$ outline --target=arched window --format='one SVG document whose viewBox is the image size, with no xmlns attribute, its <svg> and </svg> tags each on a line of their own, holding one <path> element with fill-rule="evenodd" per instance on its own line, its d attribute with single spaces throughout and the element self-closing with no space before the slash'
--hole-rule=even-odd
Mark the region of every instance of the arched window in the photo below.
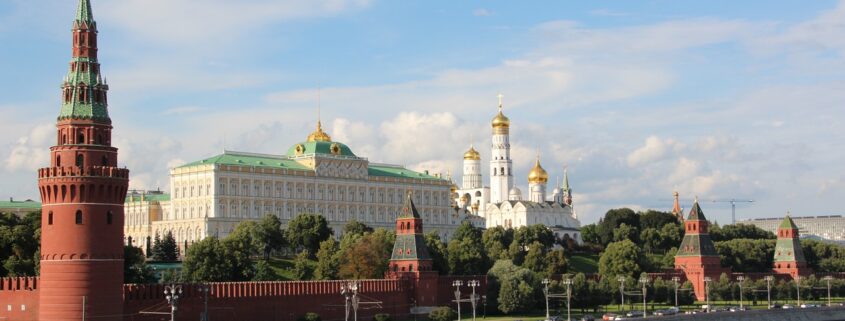
<svg viewBox="0 0 845 321">
<path fill-rule="evenodd" d="M 76 166 L 81 167 L 83 166 L 84 162 L 84 156 L 82 154 L 78 154 L 76 157 Z"/>
<path fill-rule="evenodd" d="M 108 211 L 106 216 L 107 224 L 111 225 L 113 221 L 113 215 L 112 211 Z"/>
<path fill-rule="evenodd" d="M 75 216 L 75 223 L 78 225 L 84 224 L 83 223 L 82 210 L 77 210 Z"/>
<path fill-rule="evenodd" d="M 62 144 L 67 144 L 67 135 L 62 135 Z"/>
<path fill-rule="evenodd" d="M 53 213 L 51 210 L 48 215 L 48 225 L 52 225 L 53 223 Z"/>
<path fill-rule="evenodd" d="M 61 157 L 62 156 L 58 155 L 56 157 L 56 167 L 61 167 Z"/>
<path fill-rule="evenodd" d="M 103 138 L 101 134 L 97 136 L 97 143 L 99 144 L 103 144 Z"/>
<path fill-rule="evenodd" d="M 102 156 L 102 166 L 108 166 L 108 160 L 107 156 Z"/>
<path fill-rule="evenodd" d="M 77 144 L 84 144 L 84 134 L 80 133 L 81 134 L 78 134 L 77 140 Z"/>
</svg>

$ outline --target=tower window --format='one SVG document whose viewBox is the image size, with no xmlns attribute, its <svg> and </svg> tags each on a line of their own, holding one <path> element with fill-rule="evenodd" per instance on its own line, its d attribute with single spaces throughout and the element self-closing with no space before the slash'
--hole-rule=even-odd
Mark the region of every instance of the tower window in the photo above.
<svg viewBox="0 0 845 321">
<path fill-rule="evenodd" d="M 84 156 L 82 154 L 78 154 L 76 157 L 76 166 L 81 167 L 83 166 L 84 160 Z"/>
<path fill-rule="evenodd" d="M 77 137 L 77 144 L 84 144 L 85 140 L 84 134 L 80 133 Z M 80 97 L 82 97 L 81 95 L 80 93 Z"/>
<path fill-rule="evenodd" d="M 53 212 L 51 212 L 53 211 L 49 212 L 48 217 L 48 225 L 52 225 L 53 223 Z"/>
<path fill-rule="evenodd" d="M 61 157 L 62 156 L 58 155 L 56 157 L 56 167 L 61 167 Z"/>
<path fill-rule="evenodd" d="M 108 160 L 107 156 L 103 156 L 102 159 L 102 166 L 108 166 Z"/>
<path fill-rule="evenodd" d="M 62 135 L 62 144 L 67 144 L 67 135 Z"/>
<path fill-rule="evenodd" d="M 82 212 L 81 210 L 77 210 L 75 216 L 75 223 L 78 225 L 82 225 L 83 223 Z"/>
<path fill-rule="evenodd" d="M 106 218 L 107 220 L 107 224 L 111 225 L 113 221 L 113 215 L 112 211 L 108 211 L 107 214 Z"/>
</svg>

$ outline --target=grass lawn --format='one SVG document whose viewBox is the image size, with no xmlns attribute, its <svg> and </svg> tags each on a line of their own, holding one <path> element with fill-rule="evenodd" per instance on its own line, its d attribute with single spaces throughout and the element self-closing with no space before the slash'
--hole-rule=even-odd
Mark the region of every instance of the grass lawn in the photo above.
<svg viewBox="0 0 845 321">
<path fill-rule="evenodd" d="M 599 256 L 596 254 L 573 254 L 569 259 L 570 268 L 572 272 L 589 273 L 598 273 L 598 264 Z"/>
<path fill-rule="evenodd" d="M 293 275 L 294 263 L 295 260 L 292 258 L 287 258 L 271 257 L 270 262 L 270 266 L 279 277 L 281 281 L 286 281 L 297 280 Z M 316 261 L 309 260 L 309 264 L 312 268 L 316 267 Z"/>
</svg>

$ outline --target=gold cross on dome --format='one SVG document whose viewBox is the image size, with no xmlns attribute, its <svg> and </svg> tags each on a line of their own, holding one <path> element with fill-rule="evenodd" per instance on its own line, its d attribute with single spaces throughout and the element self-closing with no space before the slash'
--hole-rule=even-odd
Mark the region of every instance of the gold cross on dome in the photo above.
<svg viewBox="0 0 845 321">
<path fill-rule="evenodd" d="M 502 107 L 502 101 L 504 100 L 502 100 L 504 96 L 502 96 L 504 95 L 500 93 L 496 96 L 498 97 L 498 101 L 499 107 Z"/>
</svg>

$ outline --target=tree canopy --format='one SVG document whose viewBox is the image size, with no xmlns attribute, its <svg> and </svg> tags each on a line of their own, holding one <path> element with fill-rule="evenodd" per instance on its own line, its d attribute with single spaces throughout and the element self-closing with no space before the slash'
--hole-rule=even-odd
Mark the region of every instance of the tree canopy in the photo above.
<svg viewBox="0 0 845 321">
<path fill-rule="evenodd" d="M 328 226 L 326 219 L 323 216 L 315 214 L 299 214 L 289 222 L 285 234 L 286 237 L 292 246 L 296 248 L 301 248 L 308 251 L 309 255 L 313 256 L 319 248 L 321 242 L 331 237 L 332 231 Z"/>
</svg>

